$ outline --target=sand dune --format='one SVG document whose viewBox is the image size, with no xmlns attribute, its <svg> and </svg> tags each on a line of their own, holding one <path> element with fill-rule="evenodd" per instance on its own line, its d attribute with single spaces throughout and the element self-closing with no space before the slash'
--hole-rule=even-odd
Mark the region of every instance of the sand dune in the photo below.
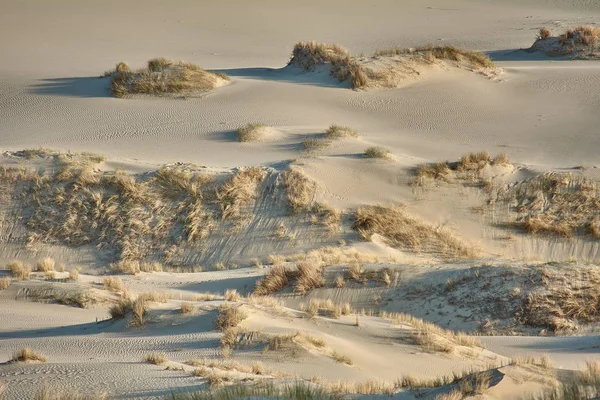
<svg viewBox="0 0 600 400">
<path fill-rule="evenodd" d="M 569 384 L 585 387 L 590 399 L 598 392 L 599 252 L 598 94 L 600 62 L 593 57 L 600 4 L 592 0 L 417 1 L 194 1 L 162 2 L 154 0 L 53 2 L 4 0 L 0 17 L 0 151 L 0 399 L 39 399 L 42 392 L 123 398 L 168 398 L 175 393 L 212 390 L 215 399 L 235 396 L 297 398 L 290 386 L 320 399 L 335 394 L 406 399 L 517 399 Z M 157 56 L 192 64 L 171 63 L 135 71 Z M 101 80 L 100 75 L 126 60 L 134 72 L 117 71 Z M 41 355 L 36 360 L 14 355 L 25 347 Z M 316 52 L 317 45 L 293 46 L 312 41 L 332 44 Z M 123 90 L 110 92 L 113 77 Z"/>
</svg>

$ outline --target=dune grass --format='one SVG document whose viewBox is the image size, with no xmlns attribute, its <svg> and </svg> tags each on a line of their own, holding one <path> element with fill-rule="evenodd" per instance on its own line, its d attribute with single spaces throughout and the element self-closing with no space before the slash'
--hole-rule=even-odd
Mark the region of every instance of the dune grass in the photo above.
<svg viewBox="0 0 600 400">
<path fill-rule="evenodd" d="M 167 356 L 163 353 L 152 353 L 147 355 L 144 359 L 145 362 L 150 364 L 159 365 L 163 364 L 168 361 Z"/>
<path fill-rule="evenodd" d="M 15 260 L 7 264 L 6 268 L 11 271 L 12 275 L 17 281 L 28 280 L 30 277 L 31 271 L 31 267 L 25 264 L 19 260 Z"/>
<path fill-rule="evenodd" d="M 225 74 L 208 72 L 196 65 L 182 61 L 175 61 L 163 58 L 148 60 L 147 67 L 133 71 L 126 63 L 122 62 L 117 65 L 114 71 L 108 71 L 105 76 L 111 76 L 111 92 L 116 97 L 123 97 L 134 94 L 164 95 L 169 94 L 188 94 L 209 91 L 219 86 L 220 82 L 230 80 Z"/>
<path fill-rule="evenodd" d="M 238 326 L 242 321 L 248 318 L 248 313 L 240 306 L 236 306 L 229 304 L 224 304 L 219 307 L 218 318 L 217 316 L 216 326 L 222 331 Z"/>
<path fill-rule="evenodd" d="M 348 81 L 352 89 L 365 89 L 370 82 L 387 80 L 386 73 L 382 71 L 376 72 L 366 70 L 359 58 L 351 56 L 348 50 L 337 44 L 318 43 L 319 42 L 300 42 L 296 44 L 292 52 L 289 65 L 297 66 L 306 71 L 313 71 L 319 66 L 325 65 L 329 66 L 330 74 L 341 82 Z M 413 62 L 420 62 L 429 65 L 437 60 L 453 63 L 458 66 L 475 70 L 485 68 L 494 68 L 494 64 L 488 56 L 479 52 L 460 49 L 450 46 L 430 46 L 412 49 L 395 48 L 376 52 L 372 57 L 404 57 Z"/>
<path fill-rule="evenodd" d="M 237 130 L 238 138 L 239 142 L 251 142 L 261 140 L 263 136 L 264 132 L 267 127 L 265 124 L 259 123 L 251 123 L 242 127 Z"/>
<path fill-rule="evenodd" d="M 289 207 L 293 213 L 297 213 L 303 210 L 309 209 L 313 202 L 316 190 L 316 183 L 310 179 L 302 172 L 295 169 L 287 169 L 282 175 L 284 187 L 286 188 Z"/>
<path fill-rule="evenodd" d="M 42 354 L 34 351 L 29 348 L 30 347 L 26 347 L 14 353 L 10 361 L 17 362 L 29 362 L 34 361 L 45 363 L 48 359 Z"/>
<path fill-rule="evenodd" d="M 325 133 L 325 137 L 329 139 L 335 139 L 347 137 L 358 138 L 359 134 L 349 127 L 345 126 L 335 125 L 331 125 Z"/>
<path fill-rule="evenodd" d="M 6 289 L 11 285 L 11 281 L 10 277 L 5 277 L 1 279 L 0 280 L 0 290 L 2 290 Z"/>
<path fill-rule="evenodd" d="M 420 252 L 438 254 L 446 258 L 470 258 L 476 256 L 477 251 L 462 240 L 453 232 L 447 229 L 434 227 L 410 215 L 402 208 L 395 206 L 386 207 L 380 206 L 363 206 L 356 211 L 353 227 L 365 240 L 371 240 L 372 234 L 378 234 L 384 237 L 389 246 Z"/>
<path fill-rule="evenodd" d="M 370 147 L 365 150 L 364 155 L 365 158 L 369 158 L 384 159 L 389 160 L 392 158 L 390 150 L 382 147 Z"/>
</svg>

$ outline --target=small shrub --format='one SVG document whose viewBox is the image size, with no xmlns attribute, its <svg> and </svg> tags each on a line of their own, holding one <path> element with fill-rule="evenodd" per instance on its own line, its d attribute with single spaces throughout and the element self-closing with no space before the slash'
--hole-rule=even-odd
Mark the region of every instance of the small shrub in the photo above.
<svg viewBox="0 0 600 400">
<path fill-rule="evenodd" d="M 387 149 L 380 147 L 370 147 L 365 150 L 364 155 L 367 158 L 390 159 L 391 159 L 391 151 Z"/>
</svg>

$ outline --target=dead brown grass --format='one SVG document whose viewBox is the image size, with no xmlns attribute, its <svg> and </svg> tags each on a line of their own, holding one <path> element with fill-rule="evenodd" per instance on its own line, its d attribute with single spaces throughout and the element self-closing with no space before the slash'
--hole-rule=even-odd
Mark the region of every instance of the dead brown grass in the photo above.
<svg viewBox="0 0 600 400">
<path fill-rule="evenodd" d="M 145 362 L 148 363 L 152 364 L 157 365 L 163 364 L 168 361 L 167 356 L 163 353 L 152 353 L 147 355 L 144 359 Z"/>
<path fill-rule="evenodd" d="M 302 141 L 303 150 L 307 152 L 314 152 L 325 149 L 327 147 L 332 143 L 331 141 L 324 138 L 307 138 Z"/>
<path fill-rule="evenodd" d="M 254 291 L 255 294 L 261 296 L 268 295 L 279 291 L 286 287 L 288 283 L 291 276 L 291 272 L 286 271 L 286 269 L 283 265 L 274 265 L 272 269 L 262 278 L 257 281 L 255 290 Z"/>
<path fill-rule="evenodd" d="M 453 232 L 443 228 L 435 228 L 411 216 L 402 208 L 395 206 L 386 207 L 378 206 L 365 206 L 357 210 L 353 227 L 365 240 L 370 240 L 373 234 L 378 234 L 384 237 L 390 246 L 407 249 L 418 252 L 436 253 L 449 258 L 470 258 L 476 256 L 477 252 L 463 241 Z"/>
<path fill-rule="evenodd" d="M 557 173 L 545 173 L 520 183 L 506 192 L 502 199 L 514 208 L 518 214 L 512 225 L 523 229 L 532 234 L 548 234 L 568 237 L 585 234 L 589 234 L 600 239 L 600 219 L 597 217 L 600 211 L 600 192 L 597 184 L 589 179 L 571 174 Z"/>
<path fill-rule="evenodd" d="M 149 61 L 147 67 L 138 70 L 132 71 L 126 63 L 119 63 L 115 70 L 105 74 L 111 77 L 111 92 L 116 97 L 123 97 L 134 94 L 140 94 L 161 95 L 178 93 L 183 94 L 210 91 L 229 79 L 226 75 L 219 73 L 211 73 L 193 64 L 181 61 L 175 61 L 162 58 L 158 58 Z"/>
<path fill-rule="evenodd" d="M 10 277 L 5 277 L 1 279 L 0 280 L 0 290 L 2 290 L 6 289 L 11 285 L 11 281 Z"/>
<path fill-rule="evenodd" d="M 43 363 L 47 361 L 46 357 L 43 354 L 35 352 L 28 347 L 25 347 L 19 351 L 14 353 L 12 357 L 11 361 L 16 362 L 41 362 Z"/>
<path fill-rule="evenodd" d="M 420 186 L 426 186 L 428 182 L 435 181 L 451 182 L 454 180 L 481 181 L 481 173 L 484 168 L 489 165 L 496 166 L 507 166 L 511 165 L 507 155 L 503 153 L 493 157 L 487 152 L 479 152 L 463 155 L 457 163 L 442 162 L 419 165 L 415 170 L 415 177 L 413 181 L 413 185 Z"/>
<path fill-rule="evenodd" d="M 26 280 L 30 278 L 31 271 L 31 267 L 18 260 L 15 260 L 7 264 L 6 268 L 10 270 L 14 278 L 19 281 Z"/>
<path fill-rule="evenodd" d="M 313 203 L 316 189 L 316 183 L 308 178 L 304 173 L 294 169 L 288 169 L 282 174 L 283 184 L 287 191 L 287 197 L 288 203 L 292 212 L 296 213 L 304 209 L 308 209 L 311 205 Z"/>
<path fill-rule="evenodd" d="M 185 314 L 193 312 L 194 308 L 194 306 L 190 303 L 182 303 L 180 307 L 180 312 L 183 314 Z"/>
<path fill-rule="evenodd" d="M 358 62 L 350 57 L 350 53 L 344 48 L 335 44 L 318 43 L 314 42 L 300 42 L 296 44 L 293 50 L 289 65 L 297 66 L 306 71 L 314 71 L 318 66 L 327 65 L 330 67 L 330 74 L 341 82 L 344 81 L 349 81 L 351 88 L 358 89 L 367 86 L 368 80 L 365 72 Z"/>
<path fill-rule="evenodd" d="M 37 262 L 37 270 L 41 272 L 55 271 L 55 263 L 54 259 L 50 258 L 46 258 Z"/>
<path fill-rule="evenodd" d="M 397 48 L 377 51 L 374 55 L 375 57 L 394 56 L 410 56 L 413 58 L 427 60 L 440 60 L 451 61 L 466 65 L 473 69 L 486 68 L 492 68 L 496 66 L 487 55 L 476 51 L 471 51 L 460 49 L 450 46 L 429 46 L 417 48 Z"/>
<path fill-rule="evenodd" d="M 534 275 L 534 279 L 541 279 L 542 287 L 528 293 L 522 300 L 520 321 L 531 326 L 545 328 L 557 333 L 568 333 L 577 329 L 578 324 L 594 323 L 600 320 L 600 274 L 595 269 L 585 268 L 577 268 L 568 270 L 551 270 L 545 269 L 538 272 L 538 276 Z"/>
<path fill-rule="evenodd" d="M 110 277 L 105 277 L 103 280 L 103 284 L 105 288 L 111 291 L 118 292 L 122 292 L 126 289 L 121 279 L 122 278 L 109 276 Z"/>
<path fill-rule="evenodd" d="M 235 174 L 221 186 L 217 193 L 217 197 L 220 202 L 223 219 L 241 218 L 243 207 L 256 199 L 257 195 L 257 188 L 260 182 L 265 178 L 266 174 L 262 168 L 258 167 L 242 169 Z"/>
<path fill-rule="evenodd" d="M 434 324 L 407 314 L 382 312 L 381 317 L 389 320 L 394 324 L 398 325 L 405 324 L 410 326 L 411 330 L 411 340 L 423 348 L 428 350 L 447 353 L 453 352 L 456 346 L 475 347 L 482 348 L 484 347 L 480 341 L 472 336 L 468 336 L 463 333 L 446 330 Z"/>
<path fill-rule="evenodd" d="M 222 332 L 237 326 L 244 320 L 248 317 L 248 313 L 240 306 L 236 306 L 229 304 L 224 304 L 219 307 L 219 311 L 216 323 L 217 328 L 219 328 Z"/>
</svg>

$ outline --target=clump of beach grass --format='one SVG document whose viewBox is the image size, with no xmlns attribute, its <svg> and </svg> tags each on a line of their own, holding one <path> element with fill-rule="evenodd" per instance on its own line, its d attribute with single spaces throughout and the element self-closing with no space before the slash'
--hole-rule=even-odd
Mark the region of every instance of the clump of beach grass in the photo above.
<svg viewBox="0 0 600 400">
<path fill-rule="evenodd" d="M 402 248 L 418 252 L 436 253 L 448 258 L 473 258 L 477 253 L 473 247 L 468 245 L 453 232 L 447 229 L 434 227 L 408 214 L 404 209 L 397 206 L 364 206 L 357 210 L 353 227 L 364 239 L 370 240 L 373 234 L 378 234 L 384 237 L 389 246 Z"/>
<path fill-rule="evenodd" d="M 25 347 L 19 351 L 14 353 L 12 357 L 11 361 L 16 362 L 41 362 L 43 363 L 47 361 L 47 358 L 43 354 L 33 351 L 29 347 Z"/>
<path fill-rule="evenodd" d="M 210 91 L 230 79 L 224 74 L 209 72 L 196 65 L 182 61 L 175 61 L 164 58 L 157 58 L 148 61 L 146 68 L 131 70 L 127 63 L 122 62 L 117 65 L 114 71 L 108 71 L 105 76 L 111 76 L 111 92 L 116 98 L 134 94 L 167 95 L 165 94 L 188 94 Z"/>
<path fill-rule="evenodd" d="M 335 139 L 347 137 L 351 137 L 356 138 L 360 135 L 349 127 L 345 126 L 335 125 L 331 125 L 325 133 L 325 137 L 329 139 Z"/>
<path fill-rule="evenodd" d="M 364 153 L 364 157 L 369 158 L 384 159 L 389 160 L 392 158 L 390 150 L 382 147 L 370 147 L 366 149 Z"/>
<path fill-rule="evenodd" d="M 264 132 L 267 127 L 265 124 L 259 123 L 250 123 L 242 127 L 237 130 L 238 138 L 239 142 L 251 142 L 261 140 L 263 136 Z"/>
</svg>

